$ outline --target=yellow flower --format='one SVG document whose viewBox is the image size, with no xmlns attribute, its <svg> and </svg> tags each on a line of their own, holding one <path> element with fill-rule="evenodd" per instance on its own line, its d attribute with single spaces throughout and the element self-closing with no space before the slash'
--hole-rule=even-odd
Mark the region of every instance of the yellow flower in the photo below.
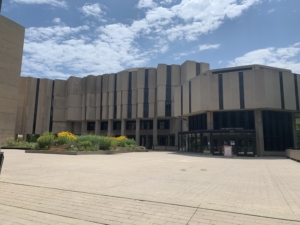
<svg viewBox="0 0 300 225">
<path fill-rule="evenodd" d="M 77 139 L 77 137 L 73 134 L 71 132 L 65 131 L 60 133 L 59 132 L 58 137 L 67 137 L 69 139 L 76 141 Z"/>
</svg>

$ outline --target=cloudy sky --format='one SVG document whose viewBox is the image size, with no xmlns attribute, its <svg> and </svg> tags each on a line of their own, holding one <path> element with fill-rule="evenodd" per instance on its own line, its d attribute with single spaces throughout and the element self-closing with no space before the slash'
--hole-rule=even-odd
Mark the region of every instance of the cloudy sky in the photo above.
<svg viewBox="0 0 300 225">
<path fill-rule="evenodd" d="M 262 64 L 290 69 L 294 72 L 300 73 L 300 0 L 97 0 L 3 0 L 2 14 L 26 27 L 26 32 L 22 72 L 22 76 L 28 76 L 66 79 L 70 76 L 85 76 L 89 74 L 97 75 L 116 72 L 129 68 L 149 66 L 156 67 L 158 63 L 175 64 L 181 64 L 187 60 L 210 63 L 212 69 L 249 64 Z"/>
</svg>

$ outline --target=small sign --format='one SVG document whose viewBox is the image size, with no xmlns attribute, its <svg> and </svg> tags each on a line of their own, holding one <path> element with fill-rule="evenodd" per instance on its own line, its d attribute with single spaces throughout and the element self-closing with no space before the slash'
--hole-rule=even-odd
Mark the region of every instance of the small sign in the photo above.
<svg viewBox="0 0 300 225">
<path fill-rule="evenodd" d="M 235 145 L 235 141 L 230 141 L 230 145 L 233 146 Z"/>
<path fill-rule="evenodd" d="M 224 146 L 224 157 L 232 157 L 233 156 L 232 151 L 232 146 Z"/>
</svg>

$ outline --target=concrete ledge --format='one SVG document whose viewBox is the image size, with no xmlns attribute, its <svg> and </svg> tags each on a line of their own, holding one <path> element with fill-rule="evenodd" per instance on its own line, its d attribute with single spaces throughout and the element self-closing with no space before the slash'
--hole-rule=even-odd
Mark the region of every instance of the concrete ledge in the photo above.
<svg viewBox="0 0 300 225">
<path fill-rule="evenodd" d="M 153 146 L 153 150 L 162 151 L 178 151 L 178 147 L 176 146 Z"/>
<path fill-rule="evenodd" d="M 113 154 L 125 153 L 136 152 L 148 152 L 148 150 L 128 150 L 110 151 L 87 151 L 71 152 L 67 151 L 63 152 L 56 151 L 42 150 L 26 150 L 25 153 L 29 153 L 46 154 L 52 154 L 69 155 L 96 155 Z"/>
<path fill-rule="evenodd" d="M 32 148 L 28 147 L 23 147 L 9 146 L 2 146 L 4 147 L 0 147 L 1 149 L 5 149 L 20 150 L 29 150 Z"/>
<path fill-rule="evenodd" d="M 289 158 L 297 161 L 300 162 L 300 150 L 287 149 L 286 152 L 286 156 Z"/>
</svg>

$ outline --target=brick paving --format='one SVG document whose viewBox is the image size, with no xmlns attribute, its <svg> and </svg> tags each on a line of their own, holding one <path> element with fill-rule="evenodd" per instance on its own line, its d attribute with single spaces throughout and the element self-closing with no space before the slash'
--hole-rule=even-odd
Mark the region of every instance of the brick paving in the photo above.
<svg viewBox="0 0 300 225">
<path fill-rule="evenodd" d="M 5 160 L 0 179 L 0 225 L 13 224 L 57 224 L 61 225 L 74 224 L 107 224 L 111 225 L 116 224 L 227 224 L 300 224 L 300 164 L 284 158 L 253 158 L 249 159 L 241 158 L 226 159 L 219 157 L 212 157 L 193 155 L 186 155 L 163 152 L 133 153 L 116 155 L 80 156 L 47 155 L 39 154 L 26 154 L 22 151 L 5 150 Z"/>
</svg>

